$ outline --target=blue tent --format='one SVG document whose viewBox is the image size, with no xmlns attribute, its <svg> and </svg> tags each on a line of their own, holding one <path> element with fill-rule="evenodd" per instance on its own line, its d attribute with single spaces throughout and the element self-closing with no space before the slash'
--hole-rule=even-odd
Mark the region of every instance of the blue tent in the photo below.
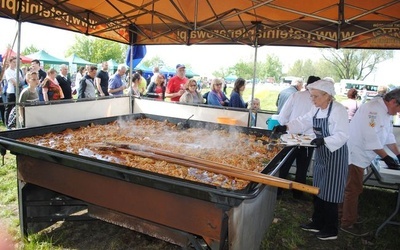
<svg viewBox="0 0 400 250">
<path fill-rule="evenodd" d="M 168 76 L 172 76 L 176 74 L 176 69 L 171 67 L 165 66 L 164 66 L 160 68 L 160 73 L 162 73 L 164 75 Z"/>
<path fill-rule="evenodd" d="M 235 75 L 229 75 L 223 78 L 226 80 L 229 81 L 235 81 L 238 77 Z"/>
<path fill-rule="evenodd" d="M 191 78 L 195 76 L 200 76 L 200 75 L 194 72 L 190 69 L 187 69 L 186 67 L 186 74 L 185 72 L 186 77 Z"/>
<path fill-rule="evenodd" d="M 83 59 L 79 57 L 74 53 L 65 59 L 69 61 L 69 64 L 77 64 L 78 66 L 93 65 L 95 64 L 93 63 L 92 63 Z"/>
<path fill-rule="evenodd" d="M 49 54 L 45 51 L 43 50 L 41 50 L 37 52 L 29 55 L 27 55 L 27 57 L 41 61 L 45 64 L 68 64 L 70 63 L 66 60 L 55 57 Z"/>
<path fill-rule="evenodd" d="M 143 74 L 142 76 L 146 79 L 152 76 L 153 76 L 153 72 L 151 68 L 147 67 L 144 65 L 139 65 L 135 68 L 133 69 L 136 70 L 142 70 Z"/>
<path fill-rule="evenodd" d="M 115 73 L 115 72 L 118 68 L 119 63 L 112 59 L 110 59 L 107 61 L 108 65 L 108 69 L 110 72 Z"/>
<path fill-rule="evenodd" d="M 142 70 L 143 73 L 152 74 L 153 74 L 153 73 L 152 69 L 146 66 L 141 64 L 134 68 L 136 70 L 140 70 L 138 69 Z"/>
</svg>

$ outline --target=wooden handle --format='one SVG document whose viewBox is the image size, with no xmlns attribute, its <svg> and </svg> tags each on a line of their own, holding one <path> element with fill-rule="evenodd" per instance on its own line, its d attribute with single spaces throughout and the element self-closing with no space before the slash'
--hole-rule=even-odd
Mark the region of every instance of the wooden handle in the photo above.
<svg viewBox="0 0 400 250">
<path fill-rule="evenodd" d="M 211 167 L 194 162 L 189 161 L 171 157 L 148 152 L 131 150 L 132 149 L 119 148 L 115 148 L 116 151 L 118 151 L 145 157 L 177 164 L 182 165 L 187 167 L 191 167 L 200 169 L 215 173 L 229 176 L 244 180 L 252 181 L 272 186 L 288 189 L 292 189 L 292 182 L 287 180 L 281 179 L 272 179 L 268 177 L 270 176 L 258 174 L 253 172 L 254 175 L 249 171 L 245 174 L 237 171 L 215 167 Z"/>
<path fill-rule="evenodd" d="M 273 176 L 267 175 L 260 173 L 247 170 L 230 165 L 213 162 L 209 160 L 199 158 L 185 155 L 177 153 L 172 153 L 168 151 L 152 148 L 146 147 L 136 144 L 130 144 L 114 142 L 108 142 L 107 144 L 119 147 L 125 147 L 132 148 L 137 150 L 133 152 L 143 151 L 153 153 L 157 155 L 162 155 L 174 159 L 180 159 L 185 160 L 180 164 L 184 165 L 189 162 L 196 163 L 196 168 L 202 169 L 208 171 L 216 173 L 220 173 L 228 176 L 235 177 L 240 179 L 252 181 L 264 184 L 278 187 L 288 189 L 294 189 L 310 193 L 315 195 L 319 193 L 319 188 L 312 186 L 287 180 Z M 224 173 L 218 171 L 223 171 Z"/>
</svg>

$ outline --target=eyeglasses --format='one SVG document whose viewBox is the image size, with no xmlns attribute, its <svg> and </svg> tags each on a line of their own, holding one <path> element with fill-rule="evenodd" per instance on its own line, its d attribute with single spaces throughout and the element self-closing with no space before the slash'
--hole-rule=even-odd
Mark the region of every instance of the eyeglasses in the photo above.
<svg viewBox="0 0 400 250">
<path fill-rule="evenodd" d="M 221 86 L 223 84 L 221 83 L 218 83 L 214 85 L 218 86 Z"/>
</svg>

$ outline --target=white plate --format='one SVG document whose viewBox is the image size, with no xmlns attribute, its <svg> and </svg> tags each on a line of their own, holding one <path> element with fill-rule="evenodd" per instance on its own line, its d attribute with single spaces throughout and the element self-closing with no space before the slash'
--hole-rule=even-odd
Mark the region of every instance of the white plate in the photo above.
<svg viewBox="0 0 400 250">
<path fill-rule="evenodd" d="M 316 138 L 315 134 L 306 135 L 290 134 L 284 134 L 282 135 L 281 136 L 281 140 L 289 145 L 298 145 L 302 146 L 315 147 L 315 145 L 311 145 L 310 142 L 315 138 Z"/>
</svg>

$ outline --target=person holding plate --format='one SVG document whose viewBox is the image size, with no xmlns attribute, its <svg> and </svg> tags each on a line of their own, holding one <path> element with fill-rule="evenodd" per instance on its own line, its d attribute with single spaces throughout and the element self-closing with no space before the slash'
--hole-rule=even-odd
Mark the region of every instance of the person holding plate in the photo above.
<svg viewBox="0 0 400 250">
<path fill-rule="evenodd" d="M 307 83 L 305 87 L 306 91 L 300 91 L 296 92 L 290 96 L 283 106 L 280 113 L 278 118 L 279 124 L 285 125 L 296 118 L 304 115 L 311 109 L 314 104 L 310 98 L 310 94 L 308 90 L 308 86 L 312 83 L 320 79 L 320 77 L 313 76 L 309 76 Z M 288 160 L 284 163 L 279 172 L 279 178 L 286 178 L 293 163 L 296 159 L 296 168 L 295 181 L 301 183 L 306 184 L 307 173 L 312 157 L 314 148 L 310 147 L 296 147 L 295 151 L 292 154 Z M 298 190 L 292 190 L 294 199 L 303 199 L 303 192 Z M 313 133 L 312 126 L 307 130 L 301 133 L 305 135 L 309 135 Z M 282 189 L 279 189 L 277 193 L 282 192 Z"/>
<path fill-rule="evenodd" d="M 309 143 L 316 146 L 313 179 L 313 186 L 319 187 L 320 191 L 318 195 L 314 197 L 314 209 L 311 222 L 307 224 L 301 224 L 303 230 L 316 233 L 316 237 L 321 240 L 333 240 L 337 239 L 338 231 L 338 204 L 343 202 L 345 188 L 348 171 L 348 154 L 347 141 L 349 138 L 349 126 L 346 108 L 334 99 L 335 91 L 334 86 L 331 81 L 323 80 L 319 80 L 307 86 L 309 88 L 311 99 L 314 105 L 308 113 L 291 121 L 285 125 L 279 125 L 273 128 L 275 133 L 287 132 L 291 134 L 301 133 L 312 127 L 316 137 Z"/>
</svg>

